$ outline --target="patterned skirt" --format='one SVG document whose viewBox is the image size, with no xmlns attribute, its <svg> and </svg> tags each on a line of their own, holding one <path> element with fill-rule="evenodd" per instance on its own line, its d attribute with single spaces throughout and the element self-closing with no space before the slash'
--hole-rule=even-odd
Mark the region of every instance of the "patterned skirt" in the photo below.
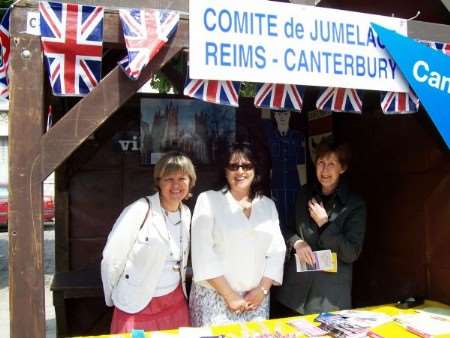
<svg viewBox="0 0 450 338">
<path fill-rule="evenodd" d="M 183 326 L 183 327 L 190 326 L 190 321 L 188 308 L 186 300 L 180 284 L 175 290 L 168 294 L 160 297 L 153 297 L 149 304 L 140 312 L 133 314 L 126 313 L 115 306 L 110 331 L 111 334 L 126 333 L 134 329 L 138 329 L 147 331 L 151 331 L 173 329 Z"/>
<path fill-rule="evenodd" d="M 214 289 L 204 287 L 193 282 L 191 290 L 189 304 L 192 326 L 197 327 L 224 324 L 239 322 L 265 320 L 269 318 L 269 296 L 266 296 L 262 303 L 256 310 L 248 311 L 238 314 L 230 311 L 223 297 L 217 293 Z"/>
</svg>

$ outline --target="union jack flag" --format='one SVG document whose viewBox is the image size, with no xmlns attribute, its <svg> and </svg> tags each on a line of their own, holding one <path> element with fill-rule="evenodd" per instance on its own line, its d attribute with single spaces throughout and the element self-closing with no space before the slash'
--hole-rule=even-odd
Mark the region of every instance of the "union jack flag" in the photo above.
<svg viewBox="0 0 450 338">
<path fill-rule="evenodd" d="M 439 51 L 441 51 L 443 54 L 450 55 L 450 43 L 436 42 L 432 41 L 420 40 L 418 41 L 433 49 Z"/>
<path fill-rule="evenodd" d="M 9 64 L 10 46 L 10 36 L 9 32 L 10 20 L 10 9 L 8 9 L 4 15 L 0 23 L 0 42 L 1 46 L 0 59 L 0 97 L 8 99 L 9 95 L 8 88 L 8 83 L 9 81 L 7 73 Z"/>
<path fill-rule="evenodd" d="M 322 93 L 319 97 L 316 102 L 316 108 L 324 111 L 345 112 L 352 112 L 361 113 L 362 109 L 362 101 L 360 97 L 362 95 L 361 91 L 355 89 L 341 88 L 337 88 L 327 87 Z"/>
<path fill-rule="evenodd" d="M 48 108 L 47 118 L 46 131 L 47 132 L 49 131 L 53 124 L 53 120 L 52 105 L 49 105 Z"/>
<path fill-rule="evenodd" d="M 381 107 L 384 114 L 407 113 L 414 113 L 418 111 L 419 105 L 419 100 L 417 96 L 411 91 L 407 93 L 393 92 L 387 92 L 381 93 Z"/>
<path fill-rule="evenodd" d="M 175 32 L 179 21 L 179 14 L 174 11 L 149 9 L 120 9 L 120 17 L 124 34 L 128 55 L 118 63 L 130 78 L 135 80 L 139 77 L 142 70 L 159 51 L 162 47 Z"/>
<path fill-rule="evenodd" d="M 103 15 L 104 11 L 102 7 L 73 4 L 46 2 L 39 2 L 41 39 L 47 62 L 47 68 L 54 95 L 83 96 L 89 93 L 98 83 L 101 77 L 101 68 L 103 33 Z"/>
<path fill-rule="evenodd" d="M 275 109 L 285 109 L 301 111 L 303 104 L 303 87 L 301 86 L 289 84 L 277 84 L 265 83 L 257 86 L 257 91 L 254 100 L 254 105 L 257 107 Z"/>
<path fill-rule="evenodd" d="M 205 80 L 194 80 L 187 77 L 184 90 L 184 95 L 208 102 L 238 107 L 238 103 L 240 86 L 240 82 L 234 81 Z"/>
</svg>

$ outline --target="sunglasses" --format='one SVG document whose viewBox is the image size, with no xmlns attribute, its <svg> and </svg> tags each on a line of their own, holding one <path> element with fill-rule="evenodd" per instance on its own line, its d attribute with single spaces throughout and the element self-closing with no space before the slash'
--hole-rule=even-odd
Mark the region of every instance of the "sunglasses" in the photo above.
<svg viewBox="0 0 450 338">
<path fill-rule="evenodd" d="M 242 170 L 247 171 L 254 169 L 254 167 L 252 163 L 241 164 L 233 163 L 229 163 L 226 168 L 230 171 L 236 171 L 240 169 L 238 168 L 242 168 Z"/>
</svg>

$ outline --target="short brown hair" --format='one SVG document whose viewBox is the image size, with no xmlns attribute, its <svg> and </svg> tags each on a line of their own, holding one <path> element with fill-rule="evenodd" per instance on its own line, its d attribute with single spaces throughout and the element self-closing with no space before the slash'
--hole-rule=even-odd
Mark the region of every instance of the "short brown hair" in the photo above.
<svg viewBox="0 0 450 338">
<path fill-rule="evenodd" d="M 324 137 L 320 142 L 316 149 L 316 154 L 315 161 L 317 164 L 318 158 L 322 158 L 331 153 L 335 153 L 337 157 L 341 166 L 347 168 L 349 165 L 351 158 L 351 149 L 347 143 L 340 143 L 335 141 L 333 137 Z"/>
<path fill-rule="evenodd" d="M 155 189 L 159 191 L 159 180 L 163 177 L 172 173 L 181 172 L 187 174 L 189 177 L 189 193 L 187 197 L 188 198 L 192 196 L 191 191 L 195 184 L 197 179 L 196 174 L 195 168 L 190 158 L 186 155 L 181 152 L 176 151 L 172 151 L 165 154 L 159 159 L 155 165 L 154 169 L 153 174 Z"/>
</svg>

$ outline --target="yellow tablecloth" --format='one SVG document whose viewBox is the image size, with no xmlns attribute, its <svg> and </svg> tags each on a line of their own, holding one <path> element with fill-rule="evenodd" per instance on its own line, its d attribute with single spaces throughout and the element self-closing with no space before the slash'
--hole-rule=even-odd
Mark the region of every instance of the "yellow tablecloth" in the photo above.
<svg viewBox="0 0 450 338">
<path fill-rule="evenodd" d="M 293 328 L 285 323 L 294 318 L 300 318 L 298 317 L 289 317 L 291 318 L 274 319 L 261 322 L 251 322 L 240 324 L 231 324 L 211 327 L 212 333 L 216 335 L 224 334 L 228 338 L 233 338 L 256 335 L 265 333 L 277 331 L 284 334 L 297 332 Z M 393 305 L 383 305 L 364 308 L 361 310 L 367 310 L 384 313 L 392 316 L 409 313 L 415 313 L 414 309 L 419 309 L 429 307 L 445 309 L 450 309 L 450 306 L 437 302 L 427 300 L 424 304 L 415 308 L 403 310 L 397 308 Z M 386 338 L 417 338 L 418 336 L 408 331 L 395 322 L 391 322 L 378 327 L 378 331 L 382 332 L 382 336 Z M 94 336 L 98 338 L 112 338 L 117 337 L 130 338 L 131 334 L 123 334 L 119 335 L 108 335 Z M 312 323 L 317 315 L 315 314 L 300 317 Z M 450 338 L 450 334 L 437 336 L 440 338 Z M 177 330 L 165 331 L 165 333 L 171 333 L 176 334 Z M 150 338 L 152 334 L 149 332 L 145 334 L 146 338 Z M 305 337 L 303 334 L 297 333 L 297 337 Z"/>
</svg>

